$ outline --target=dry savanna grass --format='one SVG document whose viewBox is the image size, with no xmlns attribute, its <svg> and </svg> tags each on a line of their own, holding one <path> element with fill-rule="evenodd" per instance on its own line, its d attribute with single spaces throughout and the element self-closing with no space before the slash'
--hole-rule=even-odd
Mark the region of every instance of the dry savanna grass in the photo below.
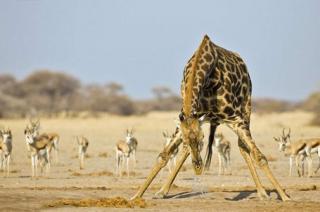
<svg viewBox="0 0 320 212">
<path fill-rule="evenodd" d="M 161 200 L 152 198 L 165 182 L 168 175 L 167 167 L 156 177 L 144 196 L 148 203 L 140 209 L 139 204 L 128 201 L 147 177 L 156 161 L 164 142 L 162 132 L 166 130 L 172 133 L 175 129 L 175 122 L 178 112 L 155 112 L 140 116 L 130 116 L 126 117 L 104 114 L 97 118 L 41 119 L 41 132 L 57 132 L 60 136 L 59 164 L 52 163 L 50 172 L 47 177 L 31 179 L 30 161 L 24 139 L 23 132 L 27 122 L 23 119 L 0 120 L 0 125 L 11 127 L 13 135 L 13 146 L 10 177 L 1 177 L 0 184 L 0 210 L 27 210 L 32 211 L 50 207 L 73 211 L 77 207 L 122 207 L 129 208 L 134 207 L 139 211 L 146 207 L 150 210 L 161 210 L 164 205 L 166 211 L 189 211 L 200 210 L 209 211 L 216 207 L 225 210 L 249 211 L 254 209 L 258 211 L 277 210 L 319 209 L 320 201 L 318 197 L 320 193 L 319 173 L 311 178 L 299 178 L 294 170 L 294 177 L 288 177 L 288 158 L 278 151 L 278 145 L 272 138 L 281 134 L 283 127 L 291 127 L 293 141 L 299 138 L 320 137 L 320 128 L 308 124 L 314 115 L 310 113 L 296 111 L 288 113 L 253 114 L 251 125 L 252 136 L 257 145 L 271 163 L 269 165 L 276 178 L 294 200 L 294 204 L 280 203 L 274 193 L 273 188 L 261 170 L 257 169 L 264 186 L 271 192 L 271 200 L 266 204 L 257 197 L 254 184 L 247 166 L 238 149 L 237 142 L 237 136 L 228 128 L 224 126 L 218 127 L 218 131 L 222 132 L 231 143 L 231 161 L 232 175 L 218 176 L 218 163 L 217 154 L 213 155 L 210 170 L 203 175 L 195 178 L 190 158 L 186 160 L 169 193 L 169 199 Z M 116 175 L 115 152 L 115 143 L 120 139 L 124 139 L 125 128 L 135 127 L 135 136 L 139 140 L 137 155 L 137 163 L 135 168 L 130 160 L 130 178 L 125 174 L 120 178 Z M 87 153 L 89 157 L 85 160 L 84 170 L 79 170 L 79 161 L 77 155 L 77 144 L 74 140 L 75 135 L 82 135 L 88 138 L 90 142 Z M 209 130 L 209 125 L 205 123 L 204 128 L 206 146 Z M 201 152 L 204 158 L 206 148 Z"/>
</svg>

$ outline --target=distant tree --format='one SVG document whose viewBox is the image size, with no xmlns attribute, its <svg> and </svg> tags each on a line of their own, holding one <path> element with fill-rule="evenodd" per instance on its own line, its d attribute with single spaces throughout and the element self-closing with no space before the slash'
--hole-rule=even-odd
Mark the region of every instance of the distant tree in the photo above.
<svg viewBox="0 0 320 212">
<path fill-rule="evenodd" d="M 156 98 L 156 99 L 160 100 L 166 97 L 172 96 L 173 94 L 172 90 L 169 88 L 165 86 L 156 86 L 152 88 L 152 91 Z"/>
<path fill-rule="evenodd" d="M 68 109 L 70 101 L 69 100 L 70 98 L 76 91 L 80 86 L 79 81 L 73 77 L 62 73 L 57 72 L 53 72 L 46 70 L 41 71 L 37 71 L 31 74 L 25 79 L 21 83 L 26 98 L 30 104 L 36 108 L 38 108 L 40 101 L 41 103 L 42 109 L 47 109 L 52 112 L 58 109 Z"/>
<path fill-rule="evenodd" d="M 114 82 L 112 82 L 107 84 L 106 83 L 105 88 L 108 96 L 109 95 L 114 96 L 121 95 L 123 91 L 123 86 L 121 84 Z"/>
<path fill-rule="evenodd" d="M 3 94 L 12 96 L 17 97 L 21 96 L 21 90 L 19 84 L 16 79 L 15 77 L 10 74 L 3 74 L 1 75 L 0 76 L 0 92 L 4 93 Z"/>
</svg>

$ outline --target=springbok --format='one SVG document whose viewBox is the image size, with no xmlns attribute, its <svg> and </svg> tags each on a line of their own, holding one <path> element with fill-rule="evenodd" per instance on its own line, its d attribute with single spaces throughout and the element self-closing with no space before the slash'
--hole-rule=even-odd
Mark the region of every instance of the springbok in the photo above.
<svg viewBox="0 0 320 212">
<path fill-rule="evenodd" d="M 220 134 L 216 134 L 214 140 L 214 147 L 216 150 L 218 155 L 219 165 L 219 175 L 224 175 L 228 169 L 231 174 L 230 163 L 230 156 L 231 146 L 230 142 L 226 139 L 222 133 L 218 133 Z"/>
<path fill-rule="evenodd" d="M 54 145 L 53 142 L 47 134 L 36 135 L 38 134 L 36 133 L 35 133 L 34 129 L 30 128 L 27 126 L 24 132 L 26 140 L 26 143 L 31 156 L 31 162 L 32 178 L 37 176 L 38 175 L 37 170 L 38 162 L 40 162 L 41 168 L 42 171 L 45 166 L 46 168 L 46 174 L 48 174 L 50 167 L 49 153 Z"/>
<path fill-rule="evenodd" d="M 163 148 L 165 148 L 169 146 L 175 139 L 182 139 L 181 134 L 181 130 L 180 132 L 179 128 L 176 128 L 176 132 L 171 135 L 169 135 L 169 133 L 167 131 L 163 132 L 163 135 L 165 139 L 165 144 L 164 142 Z M 179 148 L 176 148 L 172 153 L 170 156 L 169 160 L 167 165 L 170 173 L 171 173 L 172 169 L 176 166 L 176 158 L 179 151 Z"/>
<path fill-rule="evenodd" d="M 80 169 L 83 169 L 84 167 L 84 162 L 85 154 L 87 150 L 89 143 L 88 139 L 86 137 L 82 136 L 76 136 L 76 138 L 78 145 L 78 156 L 80 165 Z"/>
<path fill-rule="evenodd" d="M 130 157 L 128 158 L 129 160 L 131 156 L 132 157 L 134 164 L 134 169 L 136 166 L 136 153 L 138 144 L 138 140 L 133 136 L 133 129 L 131 128 L 132 129 L 127 129 L 126 132 L 126 143 L 127 143 L 129 147 Z"/>
<path fill-rule="evenodd" d="M 116 171 L 121 178 L 122 174 L 122 170 L 123 164 L 126 160 L 126 169 L 127 175 L 129 178 L 129 163 L 130 153 L 130 148 L 127 142 L 123 140 L 119 140 L 116 144 Z"/>
<path fill-rule="evenodd" d="M 11 130 L 7 128 L 8 129 L 4 129 L 0 130 L 0 168 L 5 170 L 4 171 L 6 172 L 6 176 L 9 176 L 10 170 L 10 160 L 12 149 L 12 135 Z"/>
<path fill-rule="evenodd" d="M 48 158 L 50 161 L 51 163 L 51 150 L 54 149 L 55 158 L 55 162 L 58 163 L 59 159 L 58 160 L 59 145 L 59 141 L 60 137 L 57 133 L 51 132 L 50 133 L 46 133 L 46 134 L 53 143 L 53 145 L 49 152 L 47 152 L 48 156 Z M 35 121 L 30 118 L 29 119 L 30 125 L 32 130 L 33 130 L 35 135 L 39 135 L 40 133 L 40 120 L 38 117 Z"/>
<path fill-rule="evenodd" d="M 318 138 L 305 139 L 301 139 L 293 143 L 291 141 L 290 137 L 291 129 L 289 129 L 288 133 L 285 133 L 285 129 L 283 129 L 281 137 L 274 137 L 274 140 L 278 142 L 279 146 L 279 150 L 280 152 L 284 152 L 285 156 L 289 156 L 289 176 L 292 176 L 292 169 L 293 161 L 295 158 L 297 173 L 301 178 L 304 174 L 304 159 L 307 158 L 308 164 L 308 177 L 311 177 L 312 175 L 317 173 L 317 172 L 320 168 L 320 139 Z M 314 154 L 317 153 L 319 159 L 319 163 L 317 168 L 315 172 L 313 174 L 312 169 L 312 159 L 311 154 Z"/>
</svg>

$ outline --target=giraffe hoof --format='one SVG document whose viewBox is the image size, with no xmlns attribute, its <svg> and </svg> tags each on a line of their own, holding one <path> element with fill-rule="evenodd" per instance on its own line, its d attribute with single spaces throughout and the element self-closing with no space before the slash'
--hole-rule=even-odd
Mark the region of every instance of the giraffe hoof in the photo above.
<svg viewBox="0 0 320 212">
<path fill-rule="evenodd" d="M 262 192 L 258 192 L 258 196 L 260 200 L 270 200 L 271 199 L 269 195 L 264 191 Z"/>
<path fill-rule="evenodd" d="M 134 200 L 141 198 L 142 197 L 137 194 L 134 195 L 134 196 L 130 198 L 131 201 Z"/>
<path fill-rule="evenodd" d="M 153 199 L 165 199 L 166 195 L 161 189 L 159 192 L 158 190 L 157 194 L 156 192 Z"/>
<path fill-rule="evenodd" d="M 285 201 L 283 202 L 288 201 L 292 201 L 292 199 L 290 197 L 286 196 L 282 198 L 282 201 Z"/>
</svg>

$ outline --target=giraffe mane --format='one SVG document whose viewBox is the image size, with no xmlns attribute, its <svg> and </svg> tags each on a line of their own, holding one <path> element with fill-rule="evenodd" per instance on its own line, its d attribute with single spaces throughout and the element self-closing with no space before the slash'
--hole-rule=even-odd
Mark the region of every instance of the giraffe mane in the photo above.
<svg viewBox="0 0 320 212">
<path fill-rule="evenodd" d="M 197 67 L 199 61 L 202 55 L 203 51 L 201 51 L 204 47 L 208 40 L 209 42 L 210 40 L 211 39 L 207 36 L 209 35 L 205 35 L 200 45 L 194 54 L 194 58 L 192 62 L 191 60 L 192 65 L 191 66 L 190 71 L 185 79 L 187 81 L 183 82 L 185 83 L 184 89 L 183 103 L 183 111 L 185 116 L 189 117 L 191 116 L 192 108 L 193 92 L 193 86 L 196 81 L 196 77 Z"/>
</svg>

